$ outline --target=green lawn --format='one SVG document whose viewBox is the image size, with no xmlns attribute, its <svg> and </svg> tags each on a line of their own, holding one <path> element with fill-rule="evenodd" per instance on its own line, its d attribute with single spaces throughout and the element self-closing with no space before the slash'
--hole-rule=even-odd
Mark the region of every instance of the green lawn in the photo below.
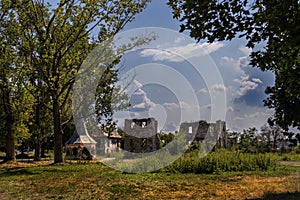
<svg viewBox="0 0 300 200">
<path fill-rule="evenodd" d="M 125 174 L 109 168 L 100 163 L 66 163 L 62 165 L 51 165 L 50 161 L 30 164 L 21 163 L 13 164 L 4 164 L 0 165 L 0 199 L 247 199 L 255 199 L 259 198 L 266 199 L 300 199 L 300 167 L 282 166 L 278 167 L 276 171 L 258 172 L 231 172 L 215 174 L 197 174 L 187 173 L 187 174 L 159 172 L 155 173 L 133 174 Z"/>
</svg>

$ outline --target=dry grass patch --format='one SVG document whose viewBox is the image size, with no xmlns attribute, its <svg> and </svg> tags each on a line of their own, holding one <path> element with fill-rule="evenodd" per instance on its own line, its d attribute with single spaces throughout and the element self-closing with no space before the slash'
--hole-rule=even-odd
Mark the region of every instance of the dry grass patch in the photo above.
<svg viewBox="0 0 300 200">
<path fill-rule="evenodd" d="M 29 164 L 19 163 L 12 167 L 8 164 L 0 167 L 0 199 L 81 199 L 202 199 L 255 199 L 259 198 L 266 199 L 272 195 L 281 195 L 279 199 L 293 199 L 293 195 L 297 197 L 300 193 L 300 172 L 295 172 L 298 168 L 294 168 L 294 172 L 280 172 L 264 173 L 260 172 L 258 176 L 254 172 L 248 173 L 223 173 L 210 175 L 198 174 L 151 173 L 139 174 L 123 174 L 98 163 L 88 163 L 84 164 L 68 163 L 61 165 L 48 165 L 42 162 L 42 166 L 32 166 Z"/>
<path fill-rule="evenodd" d="M 197 177 L 189 177 L 189 180 L 176 180 L 169 182 L 165 182 L 158 185 L 149 183 L 147 188 L 140 191 L 141 193 L 140 199 L 210 199 L 250 199 L 263 198 L 264 195 L 269 194 L 273 194 L 273 195 L 285 193 L 293 193 L 300 192 L 300 177 L 298 173 L 296 177 L 292 175 L 285 177 L 270 177 L 250 176 L 240 177 L 235 180 L 230 180 L 231 176 L 228 181 L 222 180 L 214 180 L 199 176 Z M 284 199 L 291 199 L 289 195 Z"/>
</svg>

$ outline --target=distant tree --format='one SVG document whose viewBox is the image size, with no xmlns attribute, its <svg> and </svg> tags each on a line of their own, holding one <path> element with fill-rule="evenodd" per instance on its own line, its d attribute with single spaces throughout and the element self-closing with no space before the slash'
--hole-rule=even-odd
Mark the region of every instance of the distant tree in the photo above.
<svg viewBox="0 0 300 200">
<path fill-rule="evenodd" d="M 228 144 L 226 145 L 229 145 L 230 149 L 234 150 L 238 148 L 238 143 L 240 139 L 241 135 L 241 133 L 236 131 L 231 132 L 230 133 L 228 129 L 226 132 L 226 133 Z"/>
<path fill-rule="evenodd" d="M 255 127 L 244 130 L 240 137 L 239 148 L 244 152 L 250 153 L 254 153 L 257 152 L 257 145 L 258 141 L 257 139 L 258 133 L 256 128 Z"/>
<path fill-rule="evenodd" d="M 246 38 L 247 42 L 246 46 L 253 49 L 250 64 L 263 70 L 271 70 L 276 76 L 275 85 L 266 89 L 266 93 L 270 95 L 264 102 L 267 107 L 275 109 L 274 117 L 269 120 L 271 125 L 275 123 L 287 130 L 289 126 L 300 127 L 300 117 L 299 113 L 300 107 L 300 81 L 299 83 L 300 72 L 300 1 L 296 0 L 205 0 L 198 1 L 192 0 L 169 0 L 168 4 L 173 10 L 173 17 L 181 21 L 180 31 L 189 31 L 191 37 L 199 41 L 204 39 L 209 42 L 231 40 L 236 37 Z M 258 47 L 263 44 L 263 48 Z"/>
<path fill-rule="evenodd" d="M 159 136 L 161 144 L 162 148 L 163 147 L 165 146 L 173 140 L 175 136 L 175 134 L 171 133 L 160 133 Z"/>
<path fill-rule="evenodd" d="M 286 141 L 289 142 L 289 145 L 291 149 L 296 146 L 297 146 L 297 140 L 298 140 L 295 136 L 297 135 L 293 132 L 289 131 L 290 132 L 284 132 L 283 134 L 285 138 Z"/>
<path fill-rule="evenodd" d="M 280 126 L 276 125 L 271 126 L 266 124 L 265 125 L 261 127 L 261 134 L 263 138 L 267 141 L 267 144 L 268 148 L 272 148 L 274 150 L 278 147 L 278 143 L 284 139 L 284 131 Z"/>
</svg>

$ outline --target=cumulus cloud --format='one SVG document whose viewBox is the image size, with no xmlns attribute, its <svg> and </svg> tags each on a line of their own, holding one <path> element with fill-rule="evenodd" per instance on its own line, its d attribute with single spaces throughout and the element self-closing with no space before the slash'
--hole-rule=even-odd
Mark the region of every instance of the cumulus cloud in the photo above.
<svg viewBox="0 0 300 200">
<path fill-rule="evenodd" d="M 208 92 L 209 91 L 205 88 L 201 88 L 201 89 L 197 91 L 197 93 L 202 94 L 207 94 Z"/>
<path fill-rule="evenodd" d="M 148 98 L 146 92 L 141 89 L 139 89 L 131 95 L 130 102 L 132 105 L 130 110 L 133 111 L 145 111 L 150 109 L 150 108 L 155 106 L 155 104 Z"/>
<path fill-rule="evenodd" d="M 179 105 L 177 103 L 171 102 L 167 102 L 162 105 L 167 109 L 172 110 L 170 109 L 175 109 L 179 108 Z"/>
<path fill-rule="evenodd" d="M 231 57 L 223 56 L 221 59 L 221 65 L 231 68 L 233 68 L 235 72 L 242 73 L 243 73 L 243 72 L 242 68 L 249 65 L 249 58 L 246 56 L 240 57 L 237 59 L 235 59 Z"/>
<path fill-rule="evenodd" d="M 200 56 L 207 55 L 218 50 L 219 49 L 225 45 L 222 43 L 213 43 L 209 44 L 207 43 L 199 44 L 191 43 L 183 46 L 175 47 L 174 47 L 162 50 L 160 49 L 146 49 L 142 51 L 141 52 L 141 56 L 144 57 L 153 56 L 153 60 L 156 61 L 164 61 L 177 62 L 181 62 L 187 59 L 194 57 Z"/>
<path fill-rule="evenodd" d="M 227 114 L 226 121 L 228 126 L 231 130 L 238 131 L 242 131 L 243 129 L 247 129 L 251 127 L 255 127 L 259 130 L 261 126 L 266 123 L 268 118 L 274 113 L 274 111 L 265 107 L 253 106 L 248 105 L 244 103 L 236 103 L 233 105 L 228 107 L 228 111 L 231 106 L 233 110 L 234 109 L 232 112 L 227 112 Z"/>
<path fill-rule="evenodd" d="M 236 92 L 237 97 L 239 97 L 244 95 L 248 92 L 247 91 L 256 89 L 261 82 L 262 84 L 262 81 L 261 80 L 257 78 L 251 78 L 253 79 L 249 80 L 249 75 L 244 75 L 239 78 L 240 79 L 236 79 L 233 81 L 241 85 L 240 86 L 238 90 Z"/>
<path fill-rule="evenodd" d="M 174 42 L 176 43 L 174 44 L 178 44 L 181 43 L 181 42 L 186 40 L 186 38 L 182 36 L 177 38 L 176 38 Z"/>
<path fill-rule="evenodd" d="M 139 82 L 135 80 L 134 80 L 131 86 L 131 90 L 133 87 L 135 90 L 130 97 L 130 101 L 131 105 L 130 110 L 132 112 L 142 112 L 149 111 L 150 108 L 155 107 L 155 103 L 152 102 L 147 96 L 146 92 L 142 89 L 143 85 Z"/>
<path fill-rule="evenodd" d="M 223 84 L 216 84 L 212 86 L 213 91 L 218 92 L 223 92 L 227 90 L 226 86 Z"/>
<path fill-rule="evenodd" d="M 243 47 L 245 46 L 239 48 L 239 50 L 245 54 L 247 56 L 249 56 L 252 51 L 252 49 L 247 47 Z"/>
<path fill-rule="evenodd" d="M 252 78 L 252 82 L 253 81 L 257 83 L 264 83 L 258 78 Z"/>
</svg>

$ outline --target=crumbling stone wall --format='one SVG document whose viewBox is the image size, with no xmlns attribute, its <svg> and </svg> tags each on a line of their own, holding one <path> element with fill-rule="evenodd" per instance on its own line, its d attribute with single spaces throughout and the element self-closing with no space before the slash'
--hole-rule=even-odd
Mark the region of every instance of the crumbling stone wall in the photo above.
<svg viewBox="0 0 300 200">
<path fill-rule="evenodd" d="M 216 135 L 217 133 L 218 137 L 217 146 L 226 148 L 227 141 L 226 132 L 226 122 L 224 121 L 216 121 L 216 123 L 207 123 L 206 121 L 200 120 L 201 121 L 191 122 L 187 122 L 181 123 L 179 132 L 184 133 L 186 134 L 188 139 L 191 140 L 193 135 L 194 137 L 195 135 L 194 141 L 196 141 L 200 142 L 204 140 L 207 135 L 208 134 L 212 135 Z"/>
<path fill-rule="evenodd" d="M 151 152 L 159 149 L 160 147 L 160 142 L 157 133 L 157 128 L 158 124 L 156 120 L 153 118 L 145 118 L 143 119 L 125 119 L 125 123 L 124 132 L 125 130 L 124 139 L 124 150 L 136 153 Z"/>
</svg>

